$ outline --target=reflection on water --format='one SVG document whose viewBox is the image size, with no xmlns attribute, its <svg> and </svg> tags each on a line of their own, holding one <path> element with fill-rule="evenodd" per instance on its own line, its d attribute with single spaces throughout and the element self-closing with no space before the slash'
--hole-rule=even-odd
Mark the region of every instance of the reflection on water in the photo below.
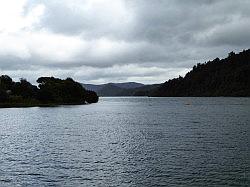
<svg viewBox="0 0 250 187">
<path fill-rule="evenodd" d="M 1 152 L 0 159 L 0 186 L 131 186 L 244 186 L 248 186 L 250 181 L 250 150 L 249 146 L 250 118 L 250 98 L 101 98 L 99 103 L 85 106 L 71 106 L 51 108 L 24 108 L 0 109 L 0 148 Z"/>
</svg>

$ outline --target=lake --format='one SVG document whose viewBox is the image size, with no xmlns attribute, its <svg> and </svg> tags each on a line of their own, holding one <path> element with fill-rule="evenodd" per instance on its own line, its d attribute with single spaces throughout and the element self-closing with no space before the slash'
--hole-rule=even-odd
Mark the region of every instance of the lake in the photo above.
<svg viewBox="0 0 250 187">
<path fill-rule="evenodd" d="M 0 109 L 0 186 L 124 186 L 137 186 L 141 187 L 160 186 L 250 186 L 250 98 L 159 98 L 137 97 L 118 97 L 116 98 L 100 98 L 99 103 L 90 105 L 66 106 L 47 108 L 10 108 Z"/>
</svg>

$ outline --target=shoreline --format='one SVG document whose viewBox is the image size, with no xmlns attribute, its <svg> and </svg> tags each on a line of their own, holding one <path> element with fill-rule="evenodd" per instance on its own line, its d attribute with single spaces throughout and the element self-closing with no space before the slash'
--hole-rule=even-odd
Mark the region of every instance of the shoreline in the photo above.
<svg viewBox="0 0 250 187">
<path fill-rule="evenodd" d="M 41 103 L 34 104 L 20 103 L 0 103 L 0 109 L 3 108 L 22 108 L 37 107 L 55 107 L 71 105 L 87 105 L 87 103 L 43 103 L 45 104 Z"/>
</svg>

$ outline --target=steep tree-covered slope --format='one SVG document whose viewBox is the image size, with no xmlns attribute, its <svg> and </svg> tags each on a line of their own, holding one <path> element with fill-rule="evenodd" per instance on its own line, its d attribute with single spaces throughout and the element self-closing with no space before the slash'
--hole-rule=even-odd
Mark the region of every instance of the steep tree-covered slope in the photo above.
<svg viewBox="0 0 250 187">
<path fill-rule="evenodd" d="M 167 97 L 170 96 L 244 96 L 250 96 L 250 49 L 248 49 L 236 54 L 233 52 L 229 53 L 228 57 L 224 59 L 217 58 L 212 61 L 209 61 L 203 64 L 198 63 L 198 64 L 194 66 L 192 70 L 185 75 L 185 77 L 181 77 L 170 80 L 164 83 L 157 89 L 148 95 L 153 96 Z"/>
</svg>

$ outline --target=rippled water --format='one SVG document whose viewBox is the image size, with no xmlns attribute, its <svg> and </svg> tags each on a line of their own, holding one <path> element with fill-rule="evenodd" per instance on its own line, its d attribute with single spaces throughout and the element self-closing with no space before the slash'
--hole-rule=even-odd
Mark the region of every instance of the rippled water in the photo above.
<svg viewBox="0 0 250 187">
<path fill-rule="evenodd" d="M 101 98 L 99 103 L 90 105 L 78 106 L 66 106 L 50 108 L 22 108 L 0 109 L 0 186 L 143 186 L 250 186 L 250 98 Z"/>
</svg>

